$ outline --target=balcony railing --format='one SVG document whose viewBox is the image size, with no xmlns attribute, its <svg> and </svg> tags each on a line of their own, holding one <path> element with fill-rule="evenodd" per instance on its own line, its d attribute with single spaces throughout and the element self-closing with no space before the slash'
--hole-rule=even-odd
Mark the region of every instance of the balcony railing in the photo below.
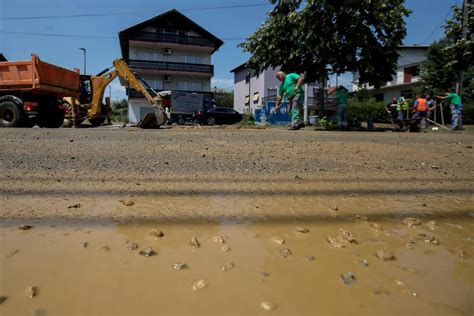
<svg viewBox="0 0 474 316">
<path fill-rule="evenodd" d="M 131 98 L 144 98 L 143 94 L 142 93 L 137 91 L 134 89 L 130 88 L 126 88 L 127 91 L 126 92 L 130 99 Z M 204 95 L 204 99 L 209 98 L 207 99 L 212 98 L 212 94 L 210 92 L 200 91 L 188 91 L 176 90 L 172 90 L 175 91 L 182 92 L 195 93 L 202 94 Z M 153 91 L 148 89 L 148 91 L 153 97 L 154 93 L 152 92 Z M 164 91 L 162 89 L 155 89 L 156 92 Z"/>
<path fill-rule="evenodd" d="M 199 37 L 185 36 L 174 35 L 170 34 L 150 33 L 142 33 L 135 35 L 128 40 L 137 40 L 159 42 L 172 43 L 188 45 L 204 46 L 209 47 L 214 47 L 215 43 L 207 39 Z"/>
<path fill-rule="evenodd" d="M 214 73 L 214 65 L 200 64 L 185 63 L 173 62 L 151 61 L 137 60 L 129 60 L 129 67 L 137 69 L 147 69 L 158 70 L 171 71 L 194 72 L 201 73 L 205 73 L 213 75 Z"/>
</svg>

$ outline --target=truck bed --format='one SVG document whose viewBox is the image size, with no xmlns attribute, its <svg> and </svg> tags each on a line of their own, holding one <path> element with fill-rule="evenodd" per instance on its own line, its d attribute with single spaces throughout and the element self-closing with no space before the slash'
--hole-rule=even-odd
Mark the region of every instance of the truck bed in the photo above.
<svg viewBox="0 0 474 316">
<path fill-rule="evenodd" d="M 28 61 L 16 61 L 0 62 L 0 93 L 5 94 L 5 93 L 24 92 L 52 94 L 62 97 L 75 97 L 79 95 L 80 91 L 79 71 L 74 71 L 51 64 L 41 61 L 37 55 L 32 54 L 32 60 Z"/>
</svg>

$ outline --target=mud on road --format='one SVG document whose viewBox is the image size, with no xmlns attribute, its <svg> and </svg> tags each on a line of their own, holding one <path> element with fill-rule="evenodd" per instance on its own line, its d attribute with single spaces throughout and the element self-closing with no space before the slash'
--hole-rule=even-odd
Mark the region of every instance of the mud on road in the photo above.
<svg viewBox="0 0 474 316">
<path fill-rule="evenodd" d="M 28 314 L 45 315 L 84 314 L 219 314 L 392 314 L 469 315 L 473 313 L 474 280 L 473 133 L 427 133 L 421 134 L 328 132 L 305 130 L 290 132 L 282 129 L 176 128 L 169 130 L 143 130 L 125 129 L 0 129 L 0 297 L 0 312 L 5 315 Z M 147 257 L 139 254 L 150 247 L 157 254 Z M 193 236 L 199 241 L 199 247 L 192 247 Z"/>
</svg>

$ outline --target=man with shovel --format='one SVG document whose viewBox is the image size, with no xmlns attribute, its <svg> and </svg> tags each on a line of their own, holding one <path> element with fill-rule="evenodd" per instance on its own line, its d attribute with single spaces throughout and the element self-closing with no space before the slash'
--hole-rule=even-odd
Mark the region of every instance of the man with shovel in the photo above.
<svg viewBox="0 0 474 316">
<path fill-rule="evenodd" d="M 304 77 L 295 73 L 286 74 L 282 71 L 278 71 L 276 74 L 277 79 L 282 82 L 278 90 L 276 105 L 274 109 L 275 114 L 279 109 L 281 105 L 282 101 L 287 100 L 289 107 L 289 113 L 291 117 L 291 123 L 290 130 L 297 130 L 305 126 L 303 120 L 303 114 L 304 92 L 302 84 Z"/>
</svg>

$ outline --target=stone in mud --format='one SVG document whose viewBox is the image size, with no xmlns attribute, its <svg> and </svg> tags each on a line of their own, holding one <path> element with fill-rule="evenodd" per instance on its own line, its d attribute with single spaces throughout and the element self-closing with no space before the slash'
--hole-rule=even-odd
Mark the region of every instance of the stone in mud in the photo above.
<svg viewBox="0 0 474 316">
<path fill-rule="evenodd" d="M 187 264 L 183 263 L 177 263 L 173 265 L 173 268 L 177 270 L 180 270 L 187 269 L 190 267 Z"/>
<path fill-rule="evenodd" d="M 453 251 L 460 259 L 464 259 L 463 260 L 468 258 L 468 257 L 467 253 L 463 250 L 459 249 L 457 249 Z"/>
<path fill-rule="evenodd" d="M 11 257 L 20 252 L 20 249 L 14 249 L 10 250 L 6 256 L 7 258 L 10 257 Z"/>
<path fill-rule="evenodd" d="M 260 306 L 266 311 L 270 311 L 274 309 L 274 305 L 270 302 L 265 301 L 261 302 Z"/>
<path fill-rule="evenodd" d="M 7 297 L 5 296 L 0 296 L 0 305 L 4 303 L 7 299 Z"/>
<path fill-rule="evenodd" d="M 287 257 L 292 255 L 292 253 L 288 248 L 284 248 L 286 249 L 282 249 L 280 252 L 280 255 L 286 258 Z"/>
<path fill-rule="evenodd" d="M 85 248 L 88 246 L 88 242 L 84 240 L 81 242 L 82 247 Z"/>
<path fill-rule="evenodd" d="M 226 252 L 230 250 L 230 247 L 226 246 L 222 246 L 221 249 L 222 251 Z"/>
<path fill-rule="evenodd" d="M 109 252 L 111 250 L 110 247 L 106 246 L 104 246 L 100 248 L 100 251 L 105 252 Z"/>
<path fill-rule="evenodd" d="M 379 295 L 388 295 L 391 293 L 388 290 L 384 289 L 376 289 L 375 291 L 374 289 L 374 294 Z"/>
<path fill-rule="evenodd" d="M 433 236 L 429 236 L 423 237 L 423 238 L 426 243 L 429 243 L 435 245 L 440 245 L 440 241 L 439 240 L 436 236 L 432 235 Z"/>
<path fill-rule="evenodd" d="M 358 242 L 350 231 L 345 230 L 341 228 L 340 230 L 342 239 L 346 240 L 349 244 L 350 243 L 358 244 Z"/>
<path fill-rule="evenodd" d="M 349 272 L 348 273 L 344 273 L 340 275 L 344 283 L 344 284 L 349 285 L 355 283 L 356 279 L 355 275 L 353 273 Z"/>
<path fill-rule="evenodd" d="M 260 275 L 265 278 L 269 276 L 270 276 L 270 274 L 266 272 L 261 272 Z"/>
<path fill-rule="evenodd" d="M 197 281 L 193 284 L 192 288 L 194 291 L 198 290 L 203 289 L 208 286 L 208 282 L 206 280 L 202 280 L 202 279 Z"/>
<path fill-rule="evenodd" d="M 339 209 L 337 205 L 330 205 L 329 208 L 331 211 L 336 211 L 336 213 Z"/>
<path fill-rule="evenodd" d="M 30 298 L 35 298 L 33 297 L 37 296 L 38 292 L 38 288 L 35 286 L 30 286 L 24 291 L 26 292 L 24 292 L 26 296 Z"/>
<path fill-rule="evenodd" d="M 224 244 L 225 243 L 225 239 L 227 239 L 223 236 L 215 236 L 212 238 L 214 242 L 221 244 Z"/>
<path fill-rule="evenodd" d="M 81 206 L 81 204 L 79 203 L 71 205 L 70 206 L 69 204 L 68 209 L 76 208 L 80 208 Z"/>
<path fill-rule="evenodd" d="M 344 248 L 346 247 L 342 240 L 343 239 L 339 236 L 335 238 L 330 236 L 328 237 L 327 238 L 327 242 L 331 244 L 333 247 L 338 248 Z"/>
<path fill-rule="evenodd" d="M 407 227 L 412 227 L 419 226 L 423 223 L 418 219 L 413 217 L 409 217 L 402 220 L 402 222 L 403 224 L 409 226 Z"/>
<path fill-rule="evenodd" d="M 375 255 L 376 255 L 376 257 L 383 261 L 392 261 L 396 259 L 396 258 L 393 252 L 385 250 L 378 250 Z"/>
<path fill-rule="evenodd" d="M 128 244 L 127 249 L 130 250 L 137 250 L 138 248 L 138 244 L 134 242 L 132 242 Z"/>
<path fill-rule="evenodd" d="M 199 248 L 200 246 L 200 244 L 197 238 L 198 237 L 193 236 L 190 242 L 189 243 L 190 246 L 194 249 Z"/>
<path fill-rule="evenodd" d="M 121 201 L 123 205 L 128 206 L 132 206 L 134 205 L 134 201 L 132 200 L 119 200 Z"/>
<path fill-rule="evenodd" d="M 368 260 L 364 259 L 359 261 L 362 266 L 367 267 L 369 266 L 369 264 Z"/>
<path fill-rule="evenodd" d="M 33 228 L 33 226 L 27 225 L 22 225 L 17 229 L 24 231 L 29 230 Z"/>
<path fill-rule="evenodd" d="M 309 229 L 304 227 L 297 226 L 296 228 L 296 232 L 302 234 L 309 233 Z"/>
<path fill-rule="evenodd" d="M 283 238 L 275 236 L 275 237 L 272 238 L 272 241 L 280 245 L 282 245 L 286 242 L 285 241 Z"/>
<path fill-rule="evenodd" d="M 430 221 L 425 225 L 429 228 L 429 229 L 433 231 L 437 228 L 436 223 L 436 221 L 432 220 Z"/>
<path fill-rule="evenodd" d="M 363 222 L 368 222 L 368 218 L 366 216 L 360 215 L 356 215 L 356 219 Z"/>
<path fill-rule="evenodd" d="M 164 237 L 164 233 L 161 230 L 153 229 L 150 232 L 150 236 L 151 236 L 156 239 L 159 238 Z"/>
<path fill-rule="evenodd" d="M 309 262 L 313 262 L 317 260 L 316 259 L 314 256 L 310 256 L 305 259 Z"/>
<path fill-rule="evenodd" d="M 145 257 L 149 257 L 157 255 L 157 252 L 152 249 L 151 247 L 148 247 L 144 249 L 139 252 L 140 255 Z"/>
<path fill-rule="evenodd" d="M 382 225 L 381 225 L 377 223 L 371 222 L 370 224 L 370 228 L 371 227 L 378 231 L 383 230 L 383 229 Z"/>
<path fill-rule="evenodd" d="M 225 263 L 221 268 L 222 273 L 223 272 L 231 269 L 234 268 L 234 263 L 230 262 Z"/>
</svg>

